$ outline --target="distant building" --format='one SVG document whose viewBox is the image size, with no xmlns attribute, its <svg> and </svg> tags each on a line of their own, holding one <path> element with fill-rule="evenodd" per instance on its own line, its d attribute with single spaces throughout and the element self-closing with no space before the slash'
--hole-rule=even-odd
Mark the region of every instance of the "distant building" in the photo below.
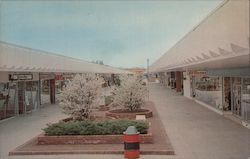
<svg viewBox="0 0 250 159">
<path fill-rule="evenodd" d="M 133 67 L 135 68 L 130 68 L 124 69 L 131 72 L 137 75 L 143 75 L 146 70 L 145 68 Z"/>
</svg>

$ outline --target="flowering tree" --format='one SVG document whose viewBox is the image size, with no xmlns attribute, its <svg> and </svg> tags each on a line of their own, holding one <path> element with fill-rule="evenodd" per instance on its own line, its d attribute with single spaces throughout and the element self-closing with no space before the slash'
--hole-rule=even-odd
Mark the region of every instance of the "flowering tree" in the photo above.
<svg viewBox="0 0 250 159">
<path fill-rule="evenodd" d="M 73 117 L 74 120 L 82 120 L 87 119 L 90 117 L 90 113 L 93 108 L 98 105 L 100 93 L 101 93 L 101 85 L 103 82 L 102 77 L 99 76 L 94 74 L 87 74 L 81 75 L 77 74 L 72 81 L 70 81 L 66 87 L 64 89 L 61 94 L 60 106 L 62 107 L 64 113 L 69 115 Z"/>
<path fill-rule="evenodd" d="M 146 96 L 147 94 L 147 90 L 146 86 L 142 85 L 142 84 L 139 78 L 132 76 L 121 76 L 120 79 L 120 86 L 117 87 L 114 91 L 114 99 L 113 104 L 116 105 L 120 106 L 130 111 L 135 111 L 141 108 L 142 105 L 144 105 Z"/>
</svg>

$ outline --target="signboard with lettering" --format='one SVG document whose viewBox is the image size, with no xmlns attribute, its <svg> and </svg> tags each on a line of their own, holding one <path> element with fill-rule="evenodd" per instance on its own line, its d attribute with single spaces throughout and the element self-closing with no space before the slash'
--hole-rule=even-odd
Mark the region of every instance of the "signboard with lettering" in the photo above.
<svg viewBox="0 0 250 159">
<path fill-rule="evenodd" d="M 190 76 L 207 76 L 207 71 L 189 71 L 188 74 Z"/>
<path fill-rule="evenodd" d="M 55 74 L 53 73 L 40 73 L 39 76 L 39 78 L 43 80 L 54 79 L 55 78 Z"/>
<path fill-rule="evenodd" d="M 33 78 L 33 74 L 10 74 L 9 77 L 10 82 L 11 81 L 18 80 L 32 80 Z"/>
</svg>

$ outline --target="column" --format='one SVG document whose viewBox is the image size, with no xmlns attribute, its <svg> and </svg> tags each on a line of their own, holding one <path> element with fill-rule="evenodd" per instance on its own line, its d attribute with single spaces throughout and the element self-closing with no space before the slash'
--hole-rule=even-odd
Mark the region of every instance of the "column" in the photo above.
<svg viewBox="0 0 250 159">
<path fill-rule="evenodd" d="M 24 114 L 25 112 L 25 106 L 24 99 L 25 101 L 24 97 L 25 99 L 24 92 L 24 88 L 25 90 L 24 84 L 26 83 L 22 82 L 18 82 L 18 109 L 19 107 L 18 111 L 19 109 L 19 114 Z"/>
<path fill-rule="evenodd" d="M 179 92 L 183 91 L 182 90 L 182 81 L 180 80 L 182 80 L 181 76 L 181 72 L 180 71 L 176 71 L 175 74 L 176 87 L 176 91 Z"/>
<path fill-rule="evenodd" d="M 55 79 L 50 79 L 50 100 L 51 104 L 55 104 Z"/>
</svg>

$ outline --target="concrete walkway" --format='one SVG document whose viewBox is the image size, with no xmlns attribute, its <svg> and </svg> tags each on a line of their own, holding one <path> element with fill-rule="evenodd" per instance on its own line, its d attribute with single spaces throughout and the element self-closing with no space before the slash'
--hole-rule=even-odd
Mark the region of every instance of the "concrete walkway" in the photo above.
<svg viewBox="0 0 250 159">
<path fill-rule="evenodd" d="M 172 90 L 165 88 L 159 84 L 150 84 L 150 100 L 154 101 L 167 133 L 171 141 L 177 155 L 173 158 L 194 159 L 246 159 L 250 154 L 250 131 L 244 127 L 211 111 L 204 107 L 189 99 L 177 94 Z"/>
<path fill-rule="evenodd" d="M 149 86 L 150 90 L 150 100 L 154 101 L 159 114 L 166 129 L 168 135 L 176 152 L 176 156 L 165 156 L 149 155 L 140 157 L 143 159 L 220 159 L 247 159 L 247 156 L 250 156 L 250 135 L 249 130 L 236 123 L 221 116 L 203 107 L 191 100 L 177 94 L 157 84 L 152 84 Z M 16 117 L 7 121 L 0 122 L 0 159 L 80 159 L 84 158 L 89 159 L 122 159 L 123 155 L 60 155 L 38 156 L 8 156 L 8 152 L 26 141 L 42 132 L 41 128 L 45 127 L 46 123 L 55 122 L 64 117 L 57 105 L 50 105 L 34 113 L 23 116 Z"/>
</svg>

